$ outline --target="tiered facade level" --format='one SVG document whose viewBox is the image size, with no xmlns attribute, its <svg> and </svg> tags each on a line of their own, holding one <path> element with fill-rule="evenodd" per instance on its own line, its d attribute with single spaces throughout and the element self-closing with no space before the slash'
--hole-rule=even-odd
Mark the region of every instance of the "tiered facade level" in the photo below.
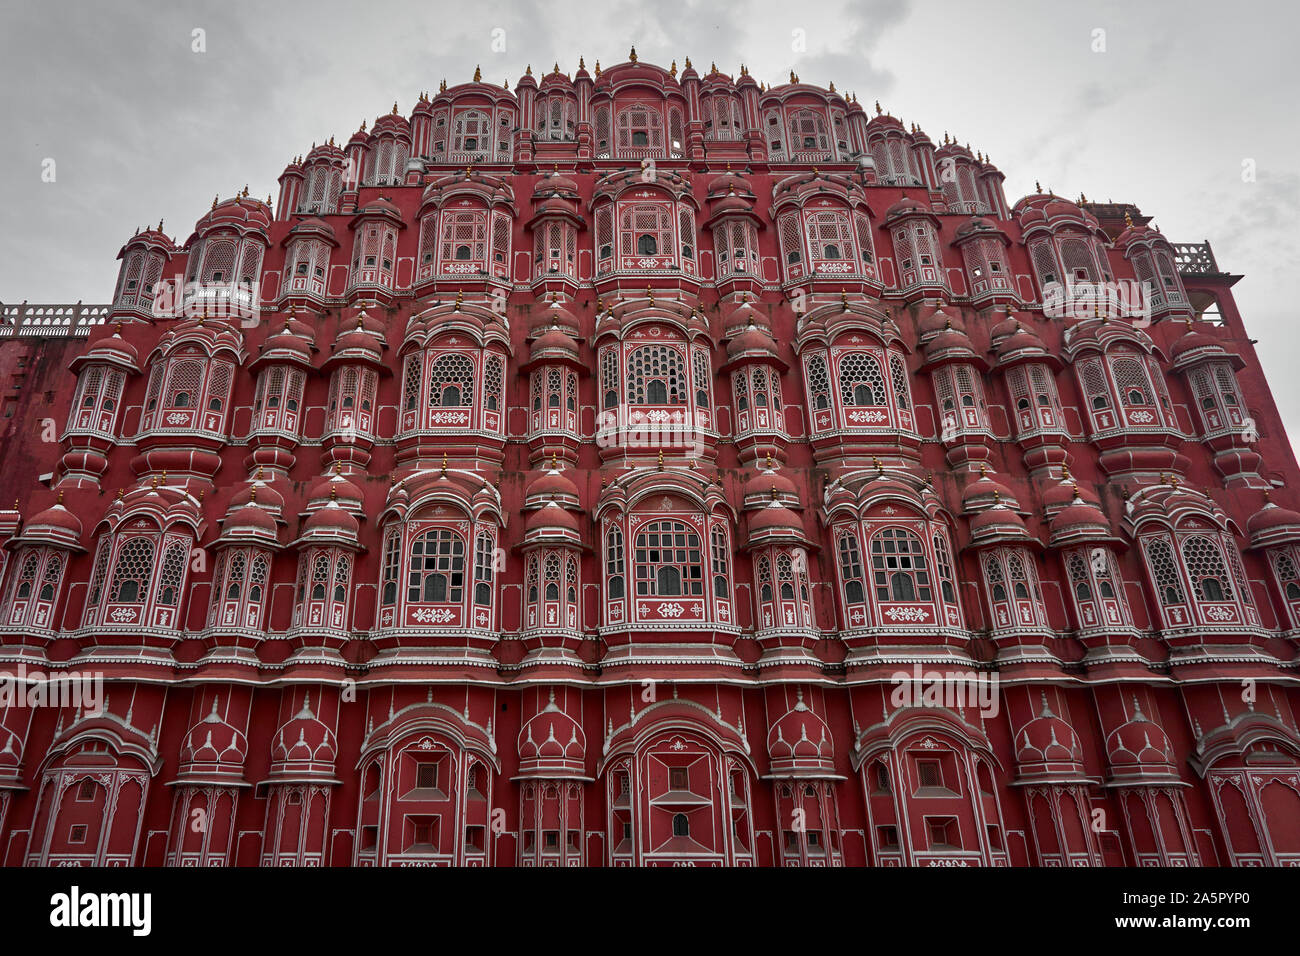
<svg viewBox="0 0 1300 956">
<path fill-rule="evenodd" d="M 1300 474 L 1224 275 L 1177 250 L 1132 207 L 1072 202 L 1043 191 L 1007 205 L 1000 172 L 983 157 L 825 88 L 646 65 L 633 59 L 610 69 L 523 77 L 513 91 L 477 81 L 447 89 L 286 167 L 275 207 L 246 195 L 215 203 L 182 244 L 151 228 L 126 242 L 115 296 L 87 336 L 7 329 L 5 487 L 0 667 L 105 677 L 104 710 L 15 706 L 0 710 L 0 861 L 9 865 L 1294 865 L 1300 862 L 1300 516 L 1292 511 Z M 927 676 L 979 673 L 991 700 L 952 701 Z M 1145 289 L 1146 317 L 1136 316 L 1124 284 Z"/>
</svg>

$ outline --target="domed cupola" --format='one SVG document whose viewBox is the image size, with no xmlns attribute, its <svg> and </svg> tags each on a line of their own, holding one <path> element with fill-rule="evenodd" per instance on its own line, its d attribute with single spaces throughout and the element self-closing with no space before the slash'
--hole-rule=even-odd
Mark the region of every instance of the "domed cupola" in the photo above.
<svg viewBox="0 0 1300 956">
<path fill-rule="evenodd" d="M 247 503 L 238 506 L 232 505 L 222 522 L 222 530 L 218 540 L 222 544 L 234 545 L 251 544 L 277 549 L 281 546 L 278 539 L 278 524 L 275 516 L 257 504 L 257 485 L 249 487 L 249 499 Z"/>
<path fill-rule="evenodd" d="M 156 227 L 138 231 L 124 245 L 116 257 L 122 261 L 109 317 L 126 321 L 146 321 L 152 316 L 159 283 L 170 259 L 178 252 L 172 239 L 162 232 L 162 222 Z"/>
<path fill-rule="evenodd" d="M 313 782 L 333 782 L 337 752 L 337 746 L 334 735 L 312 712 L 308 693 L 300 711 L 277 730 L 271 749 L 271 762 L 268 783 Z"/>
<path fill-rule="evenodd" d="M 1021 510 L 1019 503 L 1008 487 L 995 479 L 996 473 L 990 471 L 986 465 L 980 465 L 978 478 L 969 482 L 963 491 L 961 498 L 963 512 L 969 515 L 986 510 L 1000 504 L 1017 511 Z"/>
<path fill-rule="evenodd" d="M 1172 315 L 1184 316 L 1190 319 L 1195 313 L 1178 270 L 1176 253 L 1170 242 L 1155 228 L 1146 224 L 1135 225 L 1127 211 L 1125 217 L 1126 227 L 1115 240 L 1115 247 L 1131 263 L 1138 280 L 1144 287 L 1147 307 L 1153 320 Z"/>
<path fill-rule="evenodd" d="M 295 548 L 309 545 L 340 545 L 355 549 L 359 548 L 359 520 L 339 502 L 337 488 L 331 487 L 329 502 L 311 512 L 303 522 L 300 536 L 294 543 Z"/>
<path fill-rule="evenodd" d="M 333 249 L 340 247 L 334 228 L 328 223 L 314 215 L 299 219 L 280 242 L 286 248 L 281 291 L 281 305 L 292 309 L 299 306 L 318 312 L 323 312 Z"/>
<path fill-rule="evenodd" d="M 793 480 L 775 467 L 771 456 L 767 455 L 764 465 L 756 470 L 745 482 L 742 489 L 742 507 L 747 511 L 764 508 L 774 499 L 785 507 L 798 510 L 802 508 L 798 488 Z"/>
<path fill-rule="evenodd" d="M 1280 507 L 1272 501 L 1270 492 L 1266 489 L 1264 493 L 1266 504 L 1252 515 L 1247 524 L 1247 530 L 1252 548 L 1263 549 L 1275 546 L 1300 543 L 1300 514 L 1290 509 Z"/>
<path fill-rule="evenodd" d="M 1027 542 L 1036 543 L 1037 539 L 1030 535 L 1022 518 L 999 500 L 995 492 L 995 504 L 976 515 L 970 522 L 971 544 L 977 546 L 993 545 L 1011 542 Z"/>
<path fill-rule="evenodd" d="M 1188 320 L 1186 332 L 1174 344 L 1172 350 L 1172 370 L 1183 378 L 1192 396 L 1203 444 L 1213 453 L 1215 466 L 1229 487 L 1240 486 L 1267 488 L 1268 482 L 1259 474 L 1264 461 L 1253 446 L 1259 436 L 1259 428 L 1246 404 L 1235 373 L 1246 365 L 1238 355 L 1224 347 L 1215 330 L 1204 324 L 1197 327 Z"/>
<path fill-rule="evenodd" d="M 547 706 L 526 721 L 518 736 L 519 772 L 521 776 L 548 778 L 564 778 L 584 775 L 585 770 L 586 736 L 579 722 L 569 715 L 556 704 L 555 691 L 551 689 Z"/>
<path fill-rule="evenodd" d="M 1040 713 L 1023 726 L 1015 736 L 1016 760 L 1019 780 L 1040 779 L 1062 781 L 1082 781 L 1086 779 L 1082 749 L 1078 736 L 1069 723 L 1052 712 L 1046 694 L 1044 690 L 1041 695 L 1042 704 Z"/>
<path fill-rule="evenodd" d="M 797 699 L 787 712 L 771 723 L 766 744 L 771 762 L 771 775 L 779 777 L 804 777 L 835 776 L 835 768 L 832 735 L 826 722 L 805 703 L 803 689 L 797 690 Z"/>
<path fill-rule="evenodd" d="M 181 745 L 178 775 L 174 783 L 189 785 L 244 785 L 243 768 L 249 751 L 246 736 L 219 715 L 220 699 L 214 696 L 210 713 L 188 731 Z"/>
<path fill-rule="evenodd" d="M 1106 517 L 1095 504 L 1085 501 L 1080 495 L 1076 485 L 1072 502 L 1057 512 L 1050 521 L 1050 545 L 1054 548 L 1088 542 L 1104 542 L 1113 543 L 1123 540 L 1116 537 Z"/>
<path fill-rule="evenodd" d="M 60 490 L 54 504 L 36 514 L 26 521 L 18 538 L 22 542 L 35 544 L 39 543 L 74 551 L 85 551 L 81 544 L 82 522 L 63 503 L 64 493 Z"/>
<path fill-rule="evenodd" d="M 1140 784 L 1179 781 L 1178 773 L 1173 763 L 1173 750 L 1166 732 L 1143 713 L 1137 696 L 1133 700 L 1133 716 L 1106 737 L 1106 746 L 1112 782 Z"/>
</svg>

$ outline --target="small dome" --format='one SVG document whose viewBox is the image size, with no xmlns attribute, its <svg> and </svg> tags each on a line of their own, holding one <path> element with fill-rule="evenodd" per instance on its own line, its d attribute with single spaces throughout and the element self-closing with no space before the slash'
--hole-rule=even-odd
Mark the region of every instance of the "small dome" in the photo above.
<svg viewBox="0 0 1300 956">
<path fill-rule="evenodd" d="M 1042 709 L 1039 715 L 1028 722 L 1020 731 L 1016 738 L 1016 759 L 1023 773 L 1027 766 L 1049 764 L 1080 764 L 1082 760 L 1082 749 L 1078 736 L 1070 724 L 1050 711 L 1045 691 L 1042 697 Z"/>
<path fill-rule="evenodd" d="M 773 499 L 788 507 L 800 507 L 800 501 L 798 488 L 793 480 L 781 472 L 772 468 L 769 460 L 767 467 L 747 479 L 743 487 L 742 496 L 745 507 L 766 507 Z"/>
<path fill-rule="evenodd" d="M 1106 743 L 1107 751 L 1113 774 L 1119 776 L 1150 775 L 1176 775 L 1172 762 L 1172 748 L 1167 736 L 1161 727 L 1147 718 L 1141 710 L 1139 702 L 1134 698 L 1134 717 L 1109 734 Z"/>
<path fill-rule="evenodd" d="M 355 542 L 359 531 L 359 520 L 333 499 L 329 504 L 312 513 L 303 524 L 301 538 L 326 538 L 334 540 L 344 539 Z"/>
<path fill-rule="evenodd" d="M 80 540 L 83 528 L 81 521 L 62 504 L 62 491 L 55 504 L 34 516 L 24 524 L 22 536 L 26 539 L 36 539 L 64 545 L 78 545 Z"/>
<path fill-rule="evenodd" d="M 250 539 L 273 542 L 277 540 L 277 527 L 274 517 L 266 510 L 251 502 L 228 513 L 223 522 L 221 540 L 246 540 Z"/>
<path fill-rule="evenodd" d="M 574 482 L 563 472 L 553 467 L 528 483 L 525 495 L 525 507 L 540 507 L 553 500 L 578 506 L 579 502 L 579 491 Z"/>
<path fill-rule="evenodd" d="M 551 501 L 528 516 L 525 525 L 525 532 L 538 531 L 570 532 L 577 534 L 579 530 L 578 520 L 574 514 L 562 507 L 556 501 Z"/>
<path fill-rule="evenodd" d="M 521 773 L 525 775 L 545 775 L 549 773 L 582 774 L 585 763 L 586 738 L 580 724 L 556 705 L 553 690 L 547 706 L 527 721 L 517 737 Z"/>
<path fill-rule="evenodd" d="M 1029 540 L 1030 536 L 1024 522 L 1019 516 L 1004 505 L 999 504 L 980 513 L 970 520 L 970 525 L 972 542 L 978 544 L 989 544 L 1003 541 L 1022 540 Z"/>
<path fill-rule="evenodd" d="M 981 465 L 979 477 L 967 484 L 961 495 L 963 511 L 968 514 L 994 507 L 999 504 L 1015 509 L 1019 509 L 1019 503 L 1010 490 L 1003 484 L 990 477 L 996 473 L 988 472 L 987 466 Z"/>
<path fill-rule="evenodd" d="M 833 738 L 825 721 L 804 703 L 803 690 L 799 689 L 797 701 L 789 711 L 774 722 L 768 734 L 767 745 L 773 772 L 811 771 L 834 772 Z"/>
<path fill-rule="evenodd" d="M 939 307 L 920 319 L 917 326 L 919 341 L 923 344 L 941 333 L 951 330 L 964 334 L 966 331 L 965 324 L 960 314 L 949 314 Z"/>
<path fill-rule="evenodd" d="M 1112 537 L 1112 529 L 1104 514 L 1095 506 L 1075 497 L 1073 503 L 1059 511 L 1051 520 L 1050 528 L 1051 542 L 1053 546 L 1080 540 L 1091 540 L 1108 539 Z"/>
<path fill-rule="evenodd" d="M 308 779 L 332 777 L 337 750 L 334 734 L 310 711 L 310 697 L 306 697 L 300 712 L 284 724 L 277 733 L 272 746 L 270 778 Z"/>
<path fill-rule="evenodd" d="M 1280 507 L 1268 499 L 1264 506 L 1252 515 L 1247 524 L 1247 531 L 1250 537 L 1252 547 L 1262 547 L 1268 545 L 1300 541 L 1300 513 Z"/>
<path fill-rule="evenodd" d="M 743 357 L 777 358 L 777 346 L 771 335 L 766 329 L 755 324 L 751 324 L 743 331 L 728 342 L 727 349 L 728 360 L 733 361 Z"/>
<path fill-rule="evenodd" d="M 535 362 L 547 359 L 574 362 L 579 361 L 579 345 L 570 335 L 557 326 L 544 332 L 530 345 L 530 361 Z"/>
<path fill-rule="evenodd" d="M 246 736 L 218 715 L 219 701 L 214 697 L 211 712 L 188 731 L 180 749 L 180 778 L 187 778 L 197 776 L 231 775 L 238 776 L 246 759 L 248 746 Z"/>
</svg>

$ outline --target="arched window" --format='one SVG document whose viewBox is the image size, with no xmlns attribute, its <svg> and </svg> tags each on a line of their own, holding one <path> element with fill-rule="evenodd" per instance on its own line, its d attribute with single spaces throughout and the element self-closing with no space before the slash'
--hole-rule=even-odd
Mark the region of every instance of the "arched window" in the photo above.
<svg viewBox="0 0 1300 956">
<path fill-rule="evenodd" d="M 679 350 L 665 345 L 647 345 L 635 349 L 628 355 L 627 394 L 629 404 L 642 405 L 686 404 L 686 386 L 683 364 L 683 355 Z"/>
<path fill-rule="evenodd" d="M 407 600 L 412 603 L 460 603 L 463 598 L 465 549 L 464 541 L 459 535 L 448 529 L 433 529 L 420 534 L 412 544 Z"/>
<path fill-rule="evenodd" d="M 840 359 L 839 370 L 839 381 L 842 403 L 846 406 L 878 406 L 886 403 L 884 380 L 880 365 L 874 356 L 864 352 L 848 353 Z"/>
<path fill-rule="evenodd" d="M 436 407 L 468 407 L 473 405 L 473 364 L 470 358 L 457 352 L 439 356 L 430 367 L 429 376 L 429 405 Z"/>
<path fill-rule="evenodd" d="M 621 529 L 615 525 L 609 528 L 606 540 L 606 568 L 608 597 L 612 599 L 621 599 L 624 595 L 624 575 L 625 571 L 624 560 L 623 537 Z"/>
<path fill-rule="evenodd" d="M 1195 535 L 1184 539 L 1181 548 L 1186 569 L 1191 580 L 1194 593 L 1198 601 L 1220 602 L 1233 600 L 1233 588 L 1218 545 L 1207 536 Z"/>
<path fill-rule="evenodd" d="M 147 595 L 153 568 L 155 546 L 152 537 L 134 537 L 127 541 L 120 550 L 114 568 L 111 587 L 109 592 L 110 600 L 116 603 L 142 603 Z"/>
<path fill-rule="evenodd" d="M 915 535 L 902 528 L 887 528 L 874 535 L 871 541 L 871 556 L 874 584 L 877 600 L 883 602 L 932 602 L 931 581 L 923 544 Z"/>
<path fill-rule="evenodd" d="M 683 522 L 669 519 L 661 519 L 648 524 L 637 533 L 635 540 L 636 592 L 638 596 L 703 596 L 703 558 L 699 533 Z"/>
<path fill-rule="evenodd" d="M 856 536 L 847 533 L 840 535 L 838 543 L 841 578 L 844 584 L 845 598 L 848 603 L 862 603 L 865 599 L 861 557 Z"/>
</svg>

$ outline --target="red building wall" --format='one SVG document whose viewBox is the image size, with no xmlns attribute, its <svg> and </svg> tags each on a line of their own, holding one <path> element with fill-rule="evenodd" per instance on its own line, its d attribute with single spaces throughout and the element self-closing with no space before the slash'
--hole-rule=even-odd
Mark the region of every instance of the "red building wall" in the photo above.
<svg viewBox="0 0 1300 956">
<path fill-rule="evenodd" d="M 609 70 L 522 78 L 514 93 L 476 82 L 445 90 L 288 166 L 275 207 L 245 195 L 214 204 L 183 243 L 150 229 L 127 241 L 112 305 L 90 325 L 19 321 L 0 347 L 5 414 L 0 608 L 0 665 L 5 673 L 102 680 L 103 706 L 0 706 L 0 857 L 6 864 L 217 865 L 1283 865 L 1300 861 L 1300 733 L 1295 718 L 1300 516 L 1289 510 L 1297 465 L 1224 274 L 1174 247 L 1133 208 L 1035 194 L 1008 206 L 997 170 L 982 157 L 823 88 L 653 67 L 633 59 Z"/>
</svg>

